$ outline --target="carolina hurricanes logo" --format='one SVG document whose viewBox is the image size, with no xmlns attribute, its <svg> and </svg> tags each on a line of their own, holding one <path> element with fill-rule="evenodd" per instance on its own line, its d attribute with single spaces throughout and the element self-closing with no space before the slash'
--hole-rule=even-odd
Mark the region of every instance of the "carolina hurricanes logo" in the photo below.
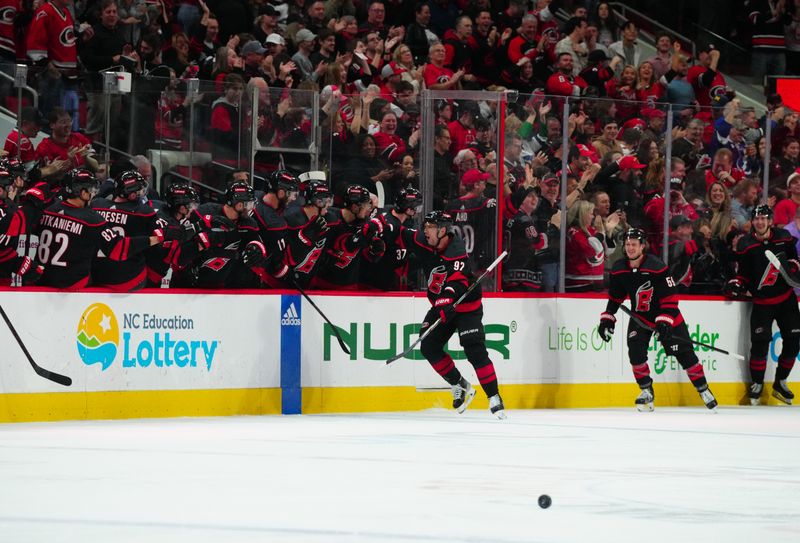
<svg viewBox="0 0 800 543">
<path fill-rule="evenodd" d="M 649 312 L 654 290 L 649 280 L 638 288 L 636 292 L 636 311 L 639 312 L 644 313 Z"/>
<path fill-rule="evenodd" d="M 758 286 L 758 289 L 761 289 L 762 287 L 773 286 L 777 281 L 779 273 L 778 269 L 770 263 L 763 274 Z"/>
<path fill-rule="evenodd" d="M 709 93 L 710 98 L 714 99 L 715 97 L 724 95 L 726 92 L 726 86 L 724 85 L 717 85 L 710 88 Z"/>
<path fill-rule="evenodd" d="M 440 294 L 445 281 L 447 277 L 446 267 L 442 265 L 431 270 L 428 280 L 428 290 L 435 294 Z"/>
<path fill-rule="evenodd" d="M 76 40 L 73 27 L 69 26 L 64 28 L 61 32 L 59 36 L 59 42 L 64 46 L 70 47 L 74 45 Z"/>
<path fill-rule="evenodd" d="M 597 266 L 601 265 L 604 261 L 605 250 L 600 240 L 595 237 L 589 237 L 588 242 L 594 251 L 594 255 L 586 259 L 587 263 L 592 266 Z"/>
<path fill-rule="evenodd" d="M 16 16 L 16 11 L 14 7 L 5 7 L 0 9 L 0 24 L 13 24 L 14 20 Z"/>
<path fill-rule="evenodd" d="M 341 113 L 342 119 L 349 123 L 354 117 L 354 112 L 352 108 L 349 103 L 342 107 L 340 111 Z"/>
<path fill-rule="evenodd" d="M 437 84 L 446 83 L 450 80 L 450 76 L 445 74 L 441 75 L 437 78 Z"/>
<path fill-rule="evenodd" d="M 543 35 L 547 37 L 549 42 L 557 42 L 559 39 L 559 33 L 558 33 L 556 28 L 554 27 L 550 27 L 543 32 Z"/>
</svg>

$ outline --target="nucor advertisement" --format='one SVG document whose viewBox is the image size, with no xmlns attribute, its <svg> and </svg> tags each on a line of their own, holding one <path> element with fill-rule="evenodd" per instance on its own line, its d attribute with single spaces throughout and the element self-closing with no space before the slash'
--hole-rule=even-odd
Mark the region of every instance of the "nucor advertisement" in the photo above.
<svg viewBox="0 0 800 543">
<path fill-rule="evenodd" d="M 36 375 L 5 325 L 0 322 L 0 338 L 5 354 L 0 361 L 0 380 L 3 392 L 145 390 L 276 387 L 280 385 L 278 352 L 280 298 L 276 296 L 143 295 L 127 295 L 68 293 L 4 293 L 1 299 L 3 307 L 36 363 L 44 368 L 71 377 L 74 383 L 66 389 Z"/>
<path fill-rule="evenodd" d="M 628 318 L 620 311 L 614 337 L 610 343 L 604 343 L 597 334 L 597 324 L 607 302 L 603 299 L 547 298 L 488 298 L 483 301 L 487 348 L 502 384 L 631 382 L 632 377 L 625 344 Z M 420 323 L 430 305 L 425 298 L 373 297 L 325 297 L 317 303 L 338 328 L 351 352 L 348 356 L 340 348 L 330 329 L 311 307 L 303 307 L 302 385 L 308 387 L 383 386 L 436 387 L 444 384 L 416 349 L 410 356 L 386 366 L 386 359 L 406 349 L 418 336 Z M 681 305 L 692 339 L 723 349 L 745 354 L 748 333 L 746 304 L 716 301 L 683 301 Z M 696 352 L 711 382 L 743 382 L 746 374 L 746 363 L 698 346 Z M 675 358 L 666 356 L 660 344 L 652 338 L 649 357 L 654 379 L 664 382 L 689 382 Z M 465 358 L 455 334 L 447 346 L 461 370 L 475 380 L 474 372 Z M 776 361 L 780 337 L 771 347 L 771 360 Z"/>
</svg>

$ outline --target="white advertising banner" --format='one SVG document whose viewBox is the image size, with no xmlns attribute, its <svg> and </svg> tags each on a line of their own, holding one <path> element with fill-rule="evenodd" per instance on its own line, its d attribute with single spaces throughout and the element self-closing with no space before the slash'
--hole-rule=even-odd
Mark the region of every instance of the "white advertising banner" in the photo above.
<svg viewBox="0 0 800 543">
<path fill-rule="evenodd" d="M 56 392 L 267 388 L 280 387 L 280 296 L 255 295 L 52 293 L 4 291 L 0 295 L 0 302 L 35 361 L 44 368 L 71 377 L 73 386 L 65 388 L 36 375 L 5 324 L 0 322 L 0 341 L 3 346 L 3 355 L 0 359 L 0 391 L 5 393 L 26 392 Z"/>
<path fill-rule="evenodd" d="M 626 383 L 632 380 L 626 345 L 627 316 L 618 311 L 616 333 L 609 344 L 602 342 L 597 334 L 597 323 L 607 301 L 599 298 L 546 298 L 488 297 L 483 300 L 487 348 L 502 384 L 565 383 Z M 401 359 L 387 366 L 386 359 L 402 351 L 416 339 L 420 323 L 430 305 L 425 297 L 361 296 L 318 296 L 315 301 L 341 332 L 352 354 L 345 354 L 320 316 L 308 305 L 303 306 L 302 347 L 302 387 L 404 386 L 441 387 L 443 382 L 416 350 L 412 359 Z M 681 305 L 692 339 L 747 356 L 749 330 L 746 319 L 747 303 L 719 301 L 682 301 Z M 744 382 L 747 375 L 747 363 L 698 346 L 696 352 L 711 382 Z M 660 344 L 652 339 L 649 359 L 654 377 L 661 382 L 688 382 L 686 375 L 674 358 L 666 356 Z M 448 348 L 462 371 L 474 376 L 454 334 Z M 770 359 L 776 361 L 780 338 L 771 346 Z"/>
</svg>

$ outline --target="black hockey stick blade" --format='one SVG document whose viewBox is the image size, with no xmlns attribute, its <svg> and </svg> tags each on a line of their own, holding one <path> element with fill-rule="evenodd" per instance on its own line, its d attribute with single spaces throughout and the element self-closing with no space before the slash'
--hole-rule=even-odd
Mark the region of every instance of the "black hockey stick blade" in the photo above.
<svg viewBox="0 0 800 543">
<path fill-rule="evenodd" d="M 505 259 L 508 254 L 507 251 L 503 251 L 462 295 L 453 305 L 456 306 L 461 303 L 474 288 Z M 387 365 L 397 360 L 406 356 L 413 351 L 416 346 L 441 323 L 441 318 L 439 318 L 406 349 L 402 352 L 390 358 L 386 362 Z"/>
<path fill-rule="evenodd" d="M 783 264 L 777 255 L 770 250 L 766 250 L 765 255 L 771 264 L 776 268 L 787 284 L 793 288 L 800 288 L 800 283 L 789 275 L 785 268 Z"/>
<path fill-rule="evenodd" d="M 300 287 L 291 275 L 293 285 L 300 293 L 326 322 L 328 323 L 335 336 L 340 347 L 345 353 L 349 355 L 350 351 L 340 334 L 337 328 L 308 295 L 303 288 Z"/>
<path fill-rule="evenodd" d="M 705 343 L 693 340 L 690 337 L 688 340 L 680 337 L 674 337 L 675 340 L 685 343 L 689 343 L 723 354 L 727 355 L 736 359 L 744 361 L 745 357 L 739 354 L 715 347 Z M 647 324 L 629 309 L 625 305 L 621 304 L 620 309 L 625 313 L 641 327 L 651 331 L 655 331 L 655 328 Z"/>
<path fill-rule="evenodd" d="M 24 344 L 3 308 L 0 305 L 0 314 L 29 362 L 37 375 L 56 383 L 65 386 L 71 386 L 72 382 L 71 378 L 67 376 L 59 374 L 43 368 L 35 362 Z"/>
</svg>

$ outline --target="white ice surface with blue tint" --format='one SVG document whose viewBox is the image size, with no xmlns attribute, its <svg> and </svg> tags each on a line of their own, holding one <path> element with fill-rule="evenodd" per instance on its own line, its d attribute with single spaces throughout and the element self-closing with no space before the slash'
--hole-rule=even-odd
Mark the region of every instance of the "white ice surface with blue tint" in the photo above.
<svg viewBox="0 0 800 543">
<path fill-rule="evenodd" d="M 631 409 L 510 411 L 508 421 L 494 421 L 486 411 L 471 410 L 462 416 L 443 410 L 386 414 L 287 416 L 20 424 L 0 425 L 0 539 L 3 543 L 72 541 L 89 542 L 402 542 L 691 542 L 800 542 L 800 411 L 797 407 L 721 408 L 716 416 L 701 408 L 657 408 L 656 413 L 638 413 Z M 537 497 L 545 492 L 554 503 L 547 511 L 537 507 Z"/>
</svg>

